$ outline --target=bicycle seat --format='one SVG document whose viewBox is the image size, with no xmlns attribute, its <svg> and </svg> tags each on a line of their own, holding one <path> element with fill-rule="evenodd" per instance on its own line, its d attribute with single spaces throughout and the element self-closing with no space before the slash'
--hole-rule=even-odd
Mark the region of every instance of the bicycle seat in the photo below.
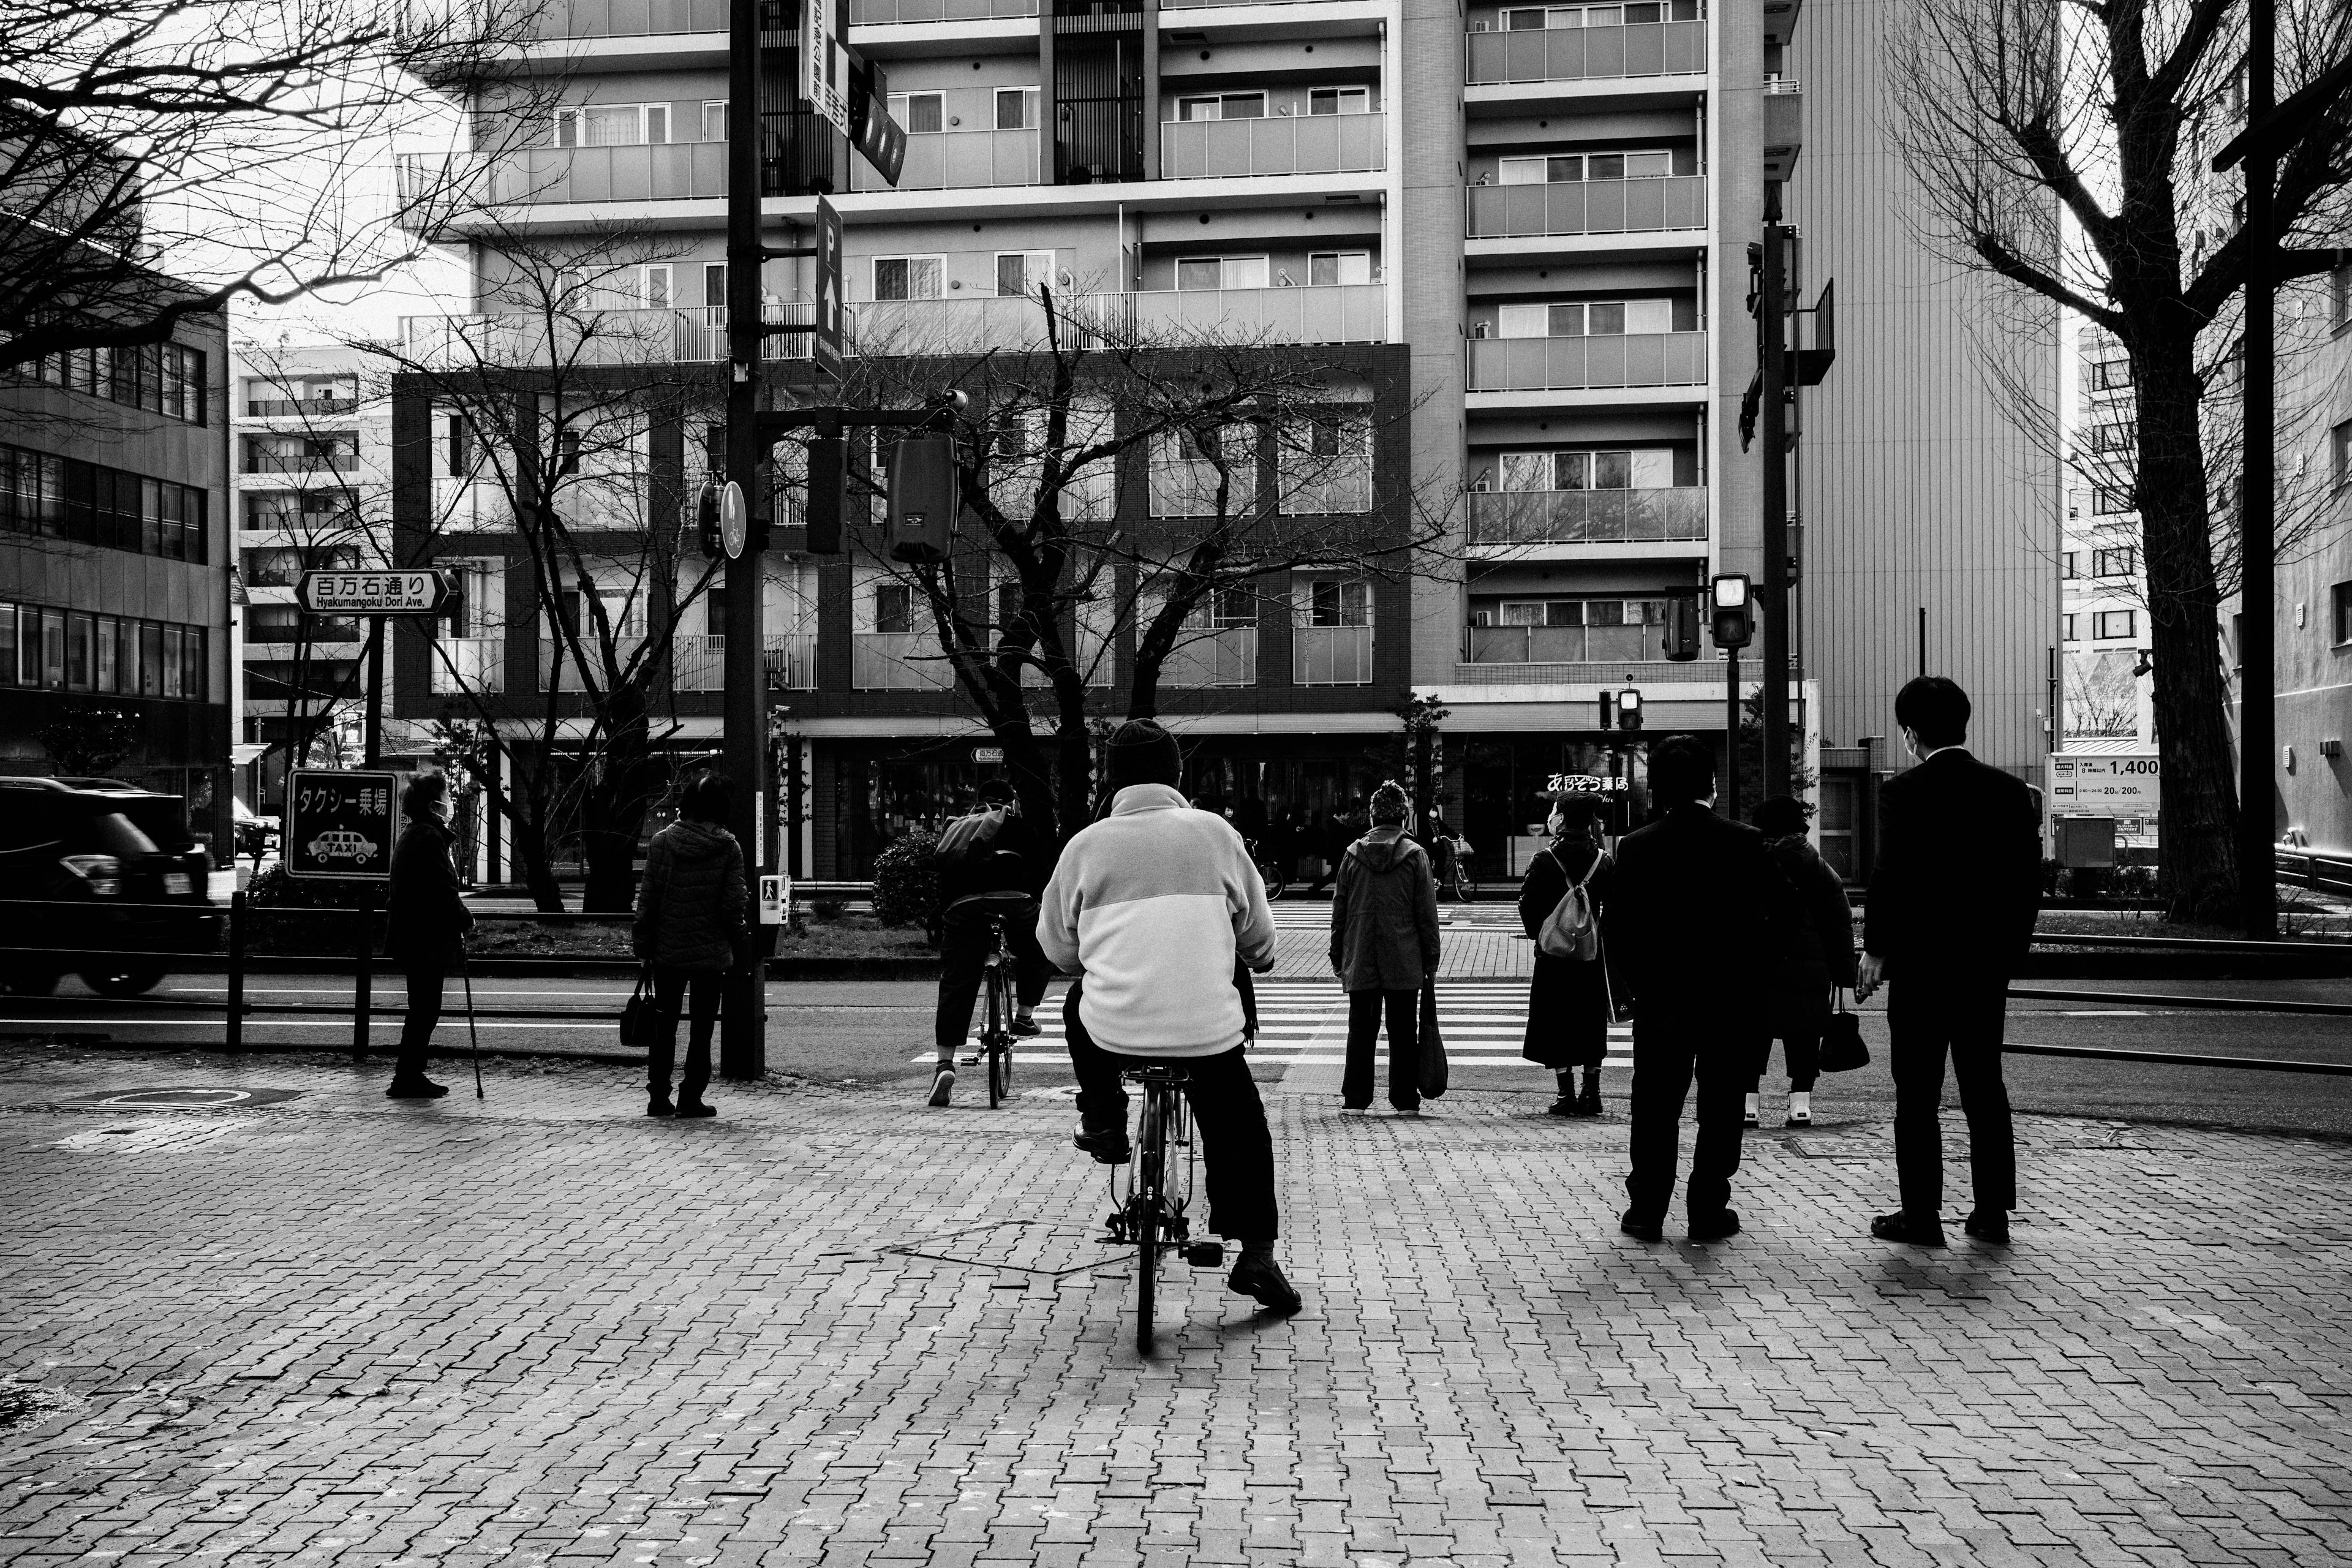
<svg viewBox="0 0 2352 1568">
<path fill-rule="evenodd" d="M 1142 1082 L 1181 1083 L 1189 1079 L 1188 1069 L 1178 1066 L 1151 1066 L 1124 1069 L 1121 1074 L 1122 1080 Z"/>
</svg>

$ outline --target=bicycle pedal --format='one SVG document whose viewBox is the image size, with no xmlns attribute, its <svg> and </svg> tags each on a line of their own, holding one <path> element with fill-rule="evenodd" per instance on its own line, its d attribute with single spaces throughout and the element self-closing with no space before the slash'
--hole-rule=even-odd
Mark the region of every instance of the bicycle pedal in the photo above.
<svg viewBox="0 0 2352 1568">
<path fill-rule="evenodd" d="M 978 1052 L 959 1057 L 958 1061 L 959 1066 L 971 1066 L 978 1065 L 982 1058 Z"/>
<path fill-rule="evenodd" d="M 1182 1255 L 1186 1262 L 1193 1267 L 1213 1268 L 1222 1267 L 1223 1262 L 1223 1249 L 1222 1244 L 1214 1241 L 1187 1243 L 1182 1248 Z"/>
</svg>

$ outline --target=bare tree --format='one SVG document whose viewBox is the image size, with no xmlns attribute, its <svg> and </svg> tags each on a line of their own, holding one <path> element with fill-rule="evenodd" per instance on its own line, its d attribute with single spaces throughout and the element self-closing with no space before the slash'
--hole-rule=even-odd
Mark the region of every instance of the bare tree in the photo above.
<svg viewBox="0 0 2352 1568">
<path fill-rule="evenodd" d="M 394 534 L 400 565 L 463 556 L 472 537 L 492 551 L 514 541 L 513 564 L 530 577 L 522 600 L 538 630 L 536 676 L 467 667 L 446 641 L 433 644 L 438 682 L 452 700 L 439 731 L 508 824 L 531 893 L 542 909 L 562 908 L 554 868 L 558 844 L 576 830 L 585 873 L 583 909 L 625 910 L 634 899 L 635 846 L 647 809 L 669 782 L 657 752 L 677 728 L 661 711 L 677 620 L 714 587 L 716 567 L 689 553 L 680 505 L 705 423 L 723 405 L 718 371 L 702 362 L 721 338 L 698 313 L 638 303 L 642 268 L 673 253 L 662 241 L 625 226 L 553 242 L 509 232 L 495 242 L 496 268 L 480 279 L 482 315 L 415 319 L 401 342 L 362 344 L 407 395 L 429 396 L 434 412 L 435 513 L 425 525 Z M 685 468 L 665 485 L 653 464 L 653 434 L 683 427 L 688 434 Z"/>
<path fill-rule="evenodd" d="M 2229 0 L 1906 0 L 1889 31 L 1885 59 L 1897 141 L 1925 195 L 1917 226 L 1946 254 L 2025 296 L 2075 310 L 2123 345 L 2132 369 L 2130 493 L 2145 538 L 2146 591 L 2155 660 L 2154 707 L 2163 766 L 2164 898 L 2173 919 L 2221 920 L 2234 913 L 2237 885 L 2227 680 L 2217 637 L 2225 575 L 2214 542 L 2234 508 L 2216 501 L 2208 397 L 2231 354 L 2231 302 L 2244 282 L 2248 242 L 2235 223 L 2234 188 L 2204 171 L 2243 119 L 2242 40 Z M 2342 232 L 2352 165 L 2352 111 L 2340 100 L 2303 124 L 2280 156 L 2275 212 L 2288 243 L 2308 245 Z M 2352 13 L 2335 0 L 2281 0 L 2279 47 L 2281 98 L 2335 63 L 2352 44 Z M 2308 275 L 2322 264 L 2305 258 L 2289 274 Z"/>
<path fill-rule="evenodd" d="M 375 280 L 424 253 L 429 235 L 456 196 L 464 168 L 405 184 L 397 202 L 371 199 L 394 136 L 463 136 L 454 106 L 488 78 L 492 59 L 536 35 L 533 5 L 476 5 L 465 0 L 45 0 L 0 9 L 0 371 L 75 349 L 118 350 L 165 342 L 181 318 L 216 312 L 236 300 L 278 304 L 332 285 Z M 520 136 L 538 129 L 529 114 L 497 121 Z"/>
<path fill-rule="evenodd" d="M 1410 403 L 1378 353 L 1283 344 L 1252 332 L 1136 327 L 1115 295 L 1065 299 L 1043 286 L 1024 301 L 1025 331 L 991 322 L 995 348 L 959 353 L 911 324 L 923 307 L 866 308 L 844 401 L 909 407 L 950 385 L 971 399 L 956 426 L 958 486 L 968 523 L 945 563 L 895 563 L 883 535 L 885 476 L 859 463 L 849 536 L 859 556 L 905 586 L 928 626 L 926 659 L 942 667 L 999 745 L 1030 819 L 1072 832 L 1089 819 L 1098 713 L 1125 657 L 1127 718 L 1157 717 L 1165 684 L 1206 684 L 1269 609 L 1292 616 L 1290 574 L 1304 567 L 1330 567 L 1355 578 L 1348 615 L 1368 601 L 1371 582 L 1432 565 L 1444 545 L 1452 489 L 1416 491 L 1402 480 Z"/>
</svg>

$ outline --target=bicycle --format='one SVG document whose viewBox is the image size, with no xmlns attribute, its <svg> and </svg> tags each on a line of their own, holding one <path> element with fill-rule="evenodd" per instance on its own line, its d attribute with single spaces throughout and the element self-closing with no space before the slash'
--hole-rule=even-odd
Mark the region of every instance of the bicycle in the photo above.
<svg viewBox="0 0 2352 1568">
<path fill-rule="evenodd" d="M 1454 867 L 1454 883 L 1458 902 L 1475 902 L 1478 897 L 1479 886 L 1471 866 L 1472 851 L 1465 842 L 1456 838 Z"/>
<path fill-rule="evenodd" d="M 998 1108 L 1009 1094 L 1012 1077 L 1015 990 L 1013 961 L 1003 918 L 990 920 L 992 948 L 984 962 L 983 983 L 986 1007 L 981 1044 L 988 1064 L 989 1103 L 992 1109 Z"/>
<path fill-rule="evenodd" d="M 1218 1241 L 1191 1241 L 1188 1213 L 1196 1155 L 1189 1109 L 1181 1089 L 1189 1075 L 1181 1066 L 1153 1066 L 1125 1070 L 1121 1079 L 1139 1084 L 1142 1091 L 1141 1121 L 1131 1160 L 1110 1174 L 1115 1206 L 1108 1216 L 1106 1241 L 1137 1248 L 1138 1300 L 1135 1343 L 1139 1356 L 1149 1356 L 1152 1348 L 1158 1268 L 1162 1252 L 1179 1248 L 1189 1265 L 1216 1268 L 1223 1262 L 1223 1248 Z M 1180 1148 L 1183 1152 L 1180 1179 L 1171 1156 Z M 1127 1193 L 1120 1196 L 1118 1170 L 1127 1171 Z"/>
<path fill-rule="evenodd" d="M 1287 877 L 1281 868 L 1280 862 L 1265 855 L 1256 840 L 1246 840 L 1245 845 L 1265 887 L 1269 902 L 1278 900 L 1286 889 Z"/>
</svg>

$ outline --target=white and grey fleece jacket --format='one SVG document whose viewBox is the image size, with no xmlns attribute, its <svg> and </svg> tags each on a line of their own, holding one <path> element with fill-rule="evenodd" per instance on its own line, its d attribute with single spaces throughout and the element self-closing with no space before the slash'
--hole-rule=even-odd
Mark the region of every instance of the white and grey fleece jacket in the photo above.
<svg viewBox="0 0 2352 1568">
<path fill-rule="evenodd" d="M 1276 935 L 1265 888 L 1238 832 L 1217 815 L 1191 808 L 1178 789 L 1160 784 L 1137 784 L 1118 791 L 1110 814 L 1079 832 L 1066 847 L 1043 897 L 1036 934 L 1045 955 L 1065 972 L 1084 972 L 1080 1018 L 1098 1047 L 1126 1054 L 1198 1058 L 1242 1045 L 1245 1015 L 1232 977 L 1236 956 L 1255 969 L 1271 965 Z"/>
</svg>

